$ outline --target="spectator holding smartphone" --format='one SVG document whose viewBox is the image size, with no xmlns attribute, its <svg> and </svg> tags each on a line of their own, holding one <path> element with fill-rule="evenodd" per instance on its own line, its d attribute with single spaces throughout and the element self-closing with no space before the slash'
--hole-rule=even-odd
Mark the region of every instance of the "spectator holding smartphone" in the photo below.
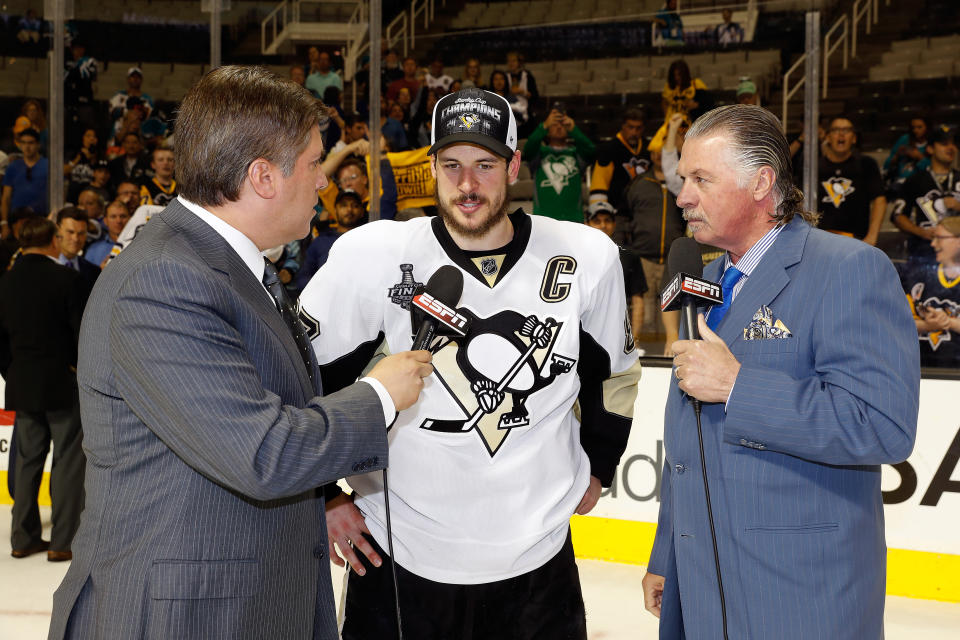
<svg viewBox="0 0 960 640">
<path fill-rule="evenodd" d="M 595 154 L 595 145 L 576 125 L 573 119 L 566 114 L 564 104 L 555 102 L 546 120 L 531 133 L 522 151 L 523 159 L 528 162 L 535 181 L 534 204 L 534 213 L 562 220 L 582 222 L 583 218 L 581 203 L 583 172 L 588 163 L 592 162 Z"/>
</svg>

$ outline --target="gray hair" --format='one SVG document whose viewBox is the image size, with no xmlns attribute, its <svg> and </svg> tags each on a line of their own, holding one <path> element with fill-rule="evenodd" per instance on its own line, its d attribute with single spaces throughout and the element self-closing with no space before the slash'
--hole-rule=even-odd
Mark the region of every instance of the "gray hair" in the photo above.
<svg viewBox="0 0 960 640">
<path fill-rule="evenodd" d="M 816 224 L 819 214 L 803 210 L 803 193 L 793 183 L 791 156 L 788 143 L 782 131 L 780 121 L 770 112 L 760 106 L 735 104 L 717 108 L 705 113 L 694 122 L 686 134 L 686 140 L 715 135 L 727 136 L 729 153 L 738 174 L 738 185 L 744 187 L 749 179 L 763 167 L 770 167 L 776 176 L 773 190 L 777 209 L 770 216 L 779 222 L 789 222 L 797 213 L 810 224 Z"/>
</svg>

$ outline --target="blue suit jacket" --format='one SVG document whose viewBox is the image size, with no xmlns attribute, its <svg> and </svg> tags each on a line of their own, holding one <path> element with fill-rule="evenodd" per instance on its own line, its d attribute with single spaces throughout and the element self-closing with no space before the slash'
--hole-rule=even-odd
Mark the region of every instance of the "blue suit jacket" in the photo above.
<svg viewBox="0 0 960 640">
<path fill-rule="evenodd" d="M 730 639 L 873 639 L 882 637 L 885 578 L 885 547 L 880 464 L 902 462 L 913 448 L 917 421 L 920 371 L 916 331 L 893 265 L 883 253 L 861 242 L 817 230 L 796 218 L 783 230 L 737 296 L 716 330 L 742 365 L 728 404 L 704 404 L 702 414 L 704 448 L 724 585 Z M 720 638 L 721 618 L 693 408 L 673 379 L 665 414 L 665 450 L 660 515 L 648 571 L 666 577 L 660 627 L 661 638 Z M 743 330 L 762 305 L 769 307 L 793 335 L 783 339 L 743 340 Z M 707 266 L 705 278 L 719 282 L 723 263 L 723 257 Z"/>
<path fill-rule="evenodd" d="M 387 457 L 385 421 L 378 395 L 363 382 L 321 399 L 311 382 L 294 340 L 265 289 L 221 236 L 176 201 L 149 222 L 136 240 L 100 275 L 83 320 L 78 369 L 87 467 L 85 512 L 73 545 L 74 561 L 55 596 L 50 638 L 224 638 L 338 638 L 329 567 L 323 499 L 315 488 L 349 474 L 383 467 Z"/>
</svg>

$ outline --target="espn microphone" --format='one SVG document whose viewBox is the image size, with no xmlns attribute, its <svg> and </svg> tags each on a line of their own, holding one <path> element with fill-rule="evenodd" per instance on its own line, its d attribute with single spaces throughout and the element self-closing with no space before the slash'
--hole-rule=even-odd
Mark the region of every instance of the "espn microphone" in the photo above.
<svg viewBox="0 0 960 640">
<path fill-rule="evenodd" d="M 687 339 L 700 339 L 696 313 L 697 306 L 709 306 L 723 303 L 722 288 L 717 284 L 702 278 L 703 265 L 699 245 L 693 238 L 681 237 L 672 242 L 668 256 L 668 267 L 671 278 L 661 294 L 661 311 L 682 309 L 682 323 L 686 328 Z"/>
<path fill-rule="evenodd" d="M 701 340 L 697 320 L 697 306 L 709 306 L 723 303 L 722 290 L 720 286 L 702 278 L 703 265 L 699 245 L 693 238 L 681 237 L 672 242 L 668 256 L 668 268 L 672 278 L 661 294 L 661 308 L 663 312 L 682 308 L 681 325 L 686 327 L 686 339 Z M 701 404 L 699 400 L 691 397 L 692 404 L 699 417 Z"/>
<path fill-rule="evenodd" d="M 412 300 L 413 305 L 423 313 L 423 319 L 415 337 L 411 349 L 416 350 L 428 349 L 436 333 L 438 325 L 442 324 L 461 336 L 465 335 L 470 321 L 456 310 L 456 306 L 459 302 L 463 289 L 463 276 L 461 270 L 449 265 L 443 265 L 429 279 L 425 288 L 415 295 Z"/>
</svg>

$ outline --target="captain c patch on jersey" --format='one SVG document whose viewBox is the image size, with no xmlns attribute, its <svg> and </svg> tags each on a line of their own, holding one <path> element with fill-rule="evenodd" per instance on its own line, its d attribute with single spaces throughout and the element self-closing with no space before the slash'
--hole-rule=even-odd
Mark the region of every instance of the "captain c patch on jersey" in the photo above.
<svg viewBox="0 0 960 640">
<path fill-rule="evenodd" d="M 422 429 L 450 433 L 461 433 L 465 437 L 479 437 L 491 456 L 495 455 L 513 429 L 528 426 L 531 422 L 530 407 L 526 404 L 529 398 L 548 387 L 558 376 L 569 375 L 577 359 L 553 352 L 554 347 L 563 329 L 563 323 L 549 317 L 526 316 L 513 311 L 501 311 L 488 318 L 480 318 L 465 309 L 458 309 L 470 318 L 470 328 L 465 336 L 443 339 L 432 348 L 434 372 L 455 408 L 456 417 L 428 418 L 420 425 Z M 533 422 L 540 421 L 540 416 L 533 416 Z"/>
</svg>

